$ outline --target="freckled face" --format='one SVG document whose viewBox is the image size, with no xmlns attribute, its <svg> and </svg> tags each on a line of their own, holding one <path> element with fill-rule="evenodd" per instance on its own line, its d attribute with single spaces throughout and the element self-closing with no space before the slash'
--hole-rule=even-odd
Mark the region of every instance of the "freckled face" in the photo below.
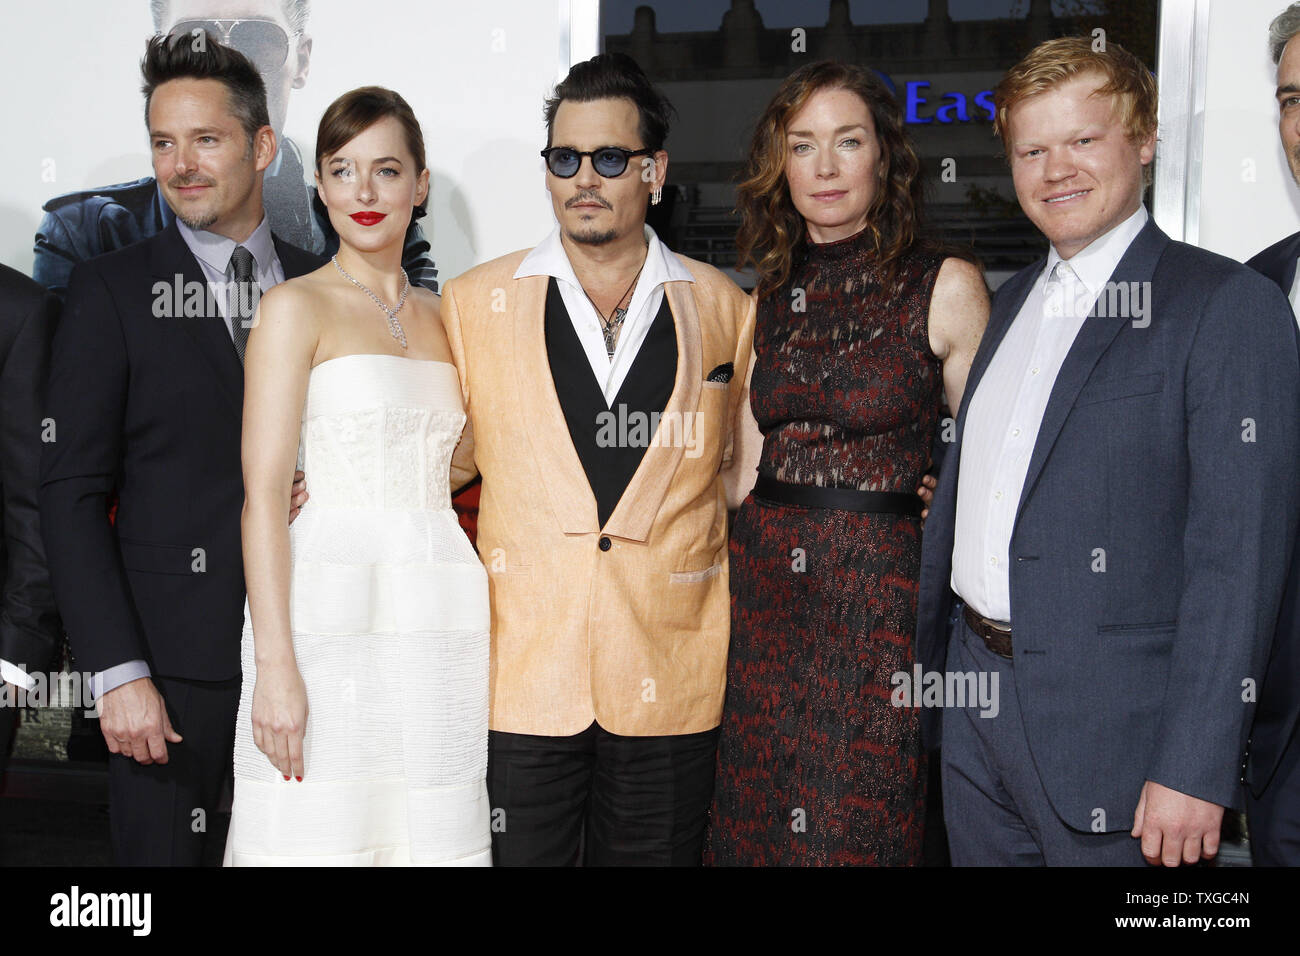
<svg viewBox="0 0 1300 956">
<path fill-rule="evenodd" d="M 1071 257 L 1134 213 L 1141 202 L 1143 167 L 1154 158 L 1155 134 L 1139 144 L 1129 138 L 1110 95 L 1095 95 L 1105 78 L 1090 71 L 1017 103 L 1009 112 L 1007 140 L 1015 189 L 1022 209 L 1065 259 Z"/>
</svg>

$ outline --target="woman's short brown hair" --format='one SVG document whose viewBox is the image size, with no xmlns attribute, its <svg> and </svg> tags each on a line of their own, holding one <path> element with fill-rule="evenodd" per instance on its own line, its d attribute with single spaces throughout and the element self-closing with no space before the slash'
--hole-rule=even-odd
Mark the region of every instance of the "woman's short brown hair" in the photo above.
<svg viewBox="0 0 1300 956">
<path fill-rule="evenodd" d="M 360 133 L 387 117 L 394 117 L 403 129 L 407 147 L 415 162 L 415 176 L 426 168 L 425 146 L 420 125 L 409 105 L 401 95 L 392 90 L 376 86 L 366 86 L 349 91 L 338 98 L 326 109 L 319 124 L 315 149 L 315 168 L 320 174 L 322 161 L 337 152 Z M 428 199 L 427 193 L 424 202 L 415 207 L 418 216 L 425 212 Z"/>
<path fill-rule="evenodd" d="M 881 151 L 881 184 L 868 212 L 868 227 L 879 263 L 884 267 L 887 281 L 892 282 L 899 260 L 920 240 L 922 189 L 919 160 L 905 128 L 902 112 L 893 94 L 875 74 L 861 66 L 822 60 L 797 69 L 781 85 L 759 119 L 752 138 L 743 180 L 737 187 L 737 206 L 742 220 L 737 236 L 740 268 L 752 264 L 758 276 L 758 294 L 765 297 L 786 283 L 807 243 L 805 222 L 792 202 L 786 177 L 787 133 L 790 120 L 816 92 L 840 88 L 858 94 L 870 112 Z"/>
<path fill-rule="evenodd" d="M 1007 72 L 994 90 L 995 111 L 994 130 L 1006 146 L 1009 110 L 1023 100 L 1088 72 L 1099 72 L 1106 81 L 1096 92 L 1115 97 L 1119 116 L 1129 138 L 1136 143 L 1144 142 L 1157 130 L 1158 98 L 1156 82 L 1150 70 L 1134 55 L 1115 43 L 1095 41 L 1091 37 L 1073 36 L 1053 39 L 1040 44 Z"/>
</svg>

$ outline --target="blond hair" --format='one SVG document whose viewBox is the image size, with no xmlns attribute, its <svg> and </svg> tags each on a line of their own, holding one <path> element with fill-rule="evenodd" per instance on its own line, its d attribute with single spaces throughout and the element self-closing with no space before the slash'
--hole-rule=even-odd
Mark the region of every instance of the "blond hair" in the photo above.
<svg viewBox="0 0 1300 956">
<path fill-rule="evenodd" d="M 1111 96 L 1129 140 L 1143 144 L 1157 129 L 1158 92 L 1154 77 L 1142 61 L 1118 44 L 1103 42 L 1100 50 L 1094 48 L 1095 42 L 1091 37 L 1075 36 L 1057 38 L 1041 43 L 1007 72 L 994 90 L 995 111 L 994 131 L 1006 145 L 1008 118 L 1011 108 L 1026 98 L 1042 93 L 1076 77 L 1091 72 L 1100 73 L 1106 80 L 1096 93 Z"/>
</svg>

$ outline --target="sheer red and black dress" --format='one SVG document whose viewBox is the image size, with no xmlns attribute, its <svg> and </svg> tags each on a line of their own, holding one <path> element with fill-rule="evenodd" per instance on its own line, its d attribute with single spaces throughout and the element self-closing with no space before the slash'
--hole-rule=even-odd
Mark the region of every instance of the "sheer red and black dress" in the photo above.
<svg viewBox="0 0 1300 956">
<path fill-rule="evenodd" d="M 904 258 L 892 284 L 872 260 L 870 240 L 865 232 L 840 241 L 812 245 L 787 285 L 760 303 L 751 389 L 752 412 L 764 435 L 758 483 L 738 513 L 730 540 L 732 619 L 726 697 L 705 862 L 715 865 L 912 865 L 921 863 L 926 771 L 917 710 L 892 704 L 896 672 L 912 676 L 921 544 L 920 502 L 914 492 L 925 472 L 941 414 L 942 369 L 928 342 L 928 309 L 942 256 L 918 251 Z"/>
</svg>

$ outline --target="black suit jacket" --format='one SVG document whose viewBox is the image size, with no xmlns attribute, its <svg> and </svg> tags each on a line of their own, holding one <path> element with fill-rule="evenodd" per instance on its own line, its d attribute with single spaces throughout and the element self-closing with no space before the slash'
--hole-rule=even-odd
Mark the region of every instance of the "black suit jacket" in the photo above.
<svg viewBox="0 0 1300 956">
<path fill-rule="evenodd" d="M 1245 781 L 1258 798 L 1271 780 L 1288 745 L 1293 745 L 1300 722 L 1300 547 L 1291 562 L 1286 590 L 1250 737 L 1245 768 Z M 1300 233 L 1296 233 L 1265 249 L 1250 260 L 1247 265 L 1274 281 L 1288 296 L 1292 286 L 1300 253 Z"/>
<path fill-rule="evenodd" d="M 41 393 L 48 366 L 50 342 L 57 317 L 57 301 L 30 278 L 0 264 L 0 492 L 3 496 L 3 536 L 0 540 L 0 567 L 3 577 L 3 595 L 0 604 L 0 658 L 28 669 L 49 670 L 54 661 L 61 633 L 41 537 L 37 497 L 42 428 Z"/>
<path fill-rule="evenodd" d="M 221 313 L 212 307 L 199 316 L 174 315 L 176 283 L 199 295 L 189 301 L 200 305 L 207 287 L 200 267 L 173 223 L 158 236 L 77 265 L 73 272 L 64 311 L 53 344 L 46 408 L 57 429 L 57 440 L 43 446 L 40 505 L 50 572 L 78 668 L 95 672 L 134 659 L 145 659 L 154 674 L 201 680 L 224 680 L 238 675 L 244 589 L 240 529 L 243 494 L 240 448 L 243 390 L 242 367 Z M 318 268 L 321 259 L 274 238 L 286 280 Z M 115 527 L 106 518 L 106 499 L 116 485 L 119 497 Z"/>
</svg>

